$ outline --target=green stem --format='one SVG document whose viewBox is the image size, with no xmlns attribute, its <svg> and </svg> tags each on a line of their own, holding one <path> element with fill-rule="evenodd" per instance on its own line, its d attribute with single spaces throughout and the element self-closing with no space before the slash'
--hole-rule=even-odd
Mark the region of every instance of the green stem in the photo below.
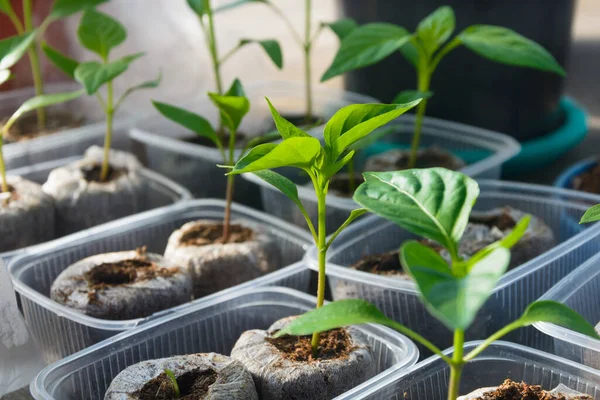
<svg viewBox="0 0 600 400">
<path fill-rule="evenodd" d="M 212 7 L 210 3 L 210 0 L 206 0 L 208 5 L 207 9 L 208 25 L 208 42 L 209 50 L 212 62 L 213 70 L 215 76 L 217 91 L 221 96 L 223 94 L 223 90 L 221 74 L 215 33 L 214 22 Z"/>
<path fill-rule="evenodd" d="M 327 250 L 326 235 L 326 190 L 319 187 L 314 187 L 317 189 L 318 211 L 318 230 L 317 228 L 318 240 L 317 247 L 319 252 L 318 257 L 319 268 L 318 277 L 317 304 L 316 308 L 320 308 L 324 304 L 326 277 L 326 256 Z M 318 349 L 320 334 L 319 332 L 313 333 L 311 344 L 313 355 L 315 357 Z"/>
<path fill-rule="evenodd" d="M 415 122 L 415 129 L 413 135 L 409 160 L 408 164 L 408 168 L 414 168 L 416 164 L 417 154 L 419 148 L 423 117 L 425 115 L 427 103 L 427 99 L 424 99 L 418 104 Z M 423 54 L 419 54 L 419 65 L 417 69 L 418 79 L 418 90 L 421 92 L 425 92 L 429 91 L 431 75 L 429 68 L 427 55 Z"/>
<path fill-rule="evenodd" d="M 464 351 L 464 330 L 457 329 L 454 334 L 454 353 L 450 367 L 451 371 L 450 376 L 448 394 L 447 400 L 456 400 L 459 394 L 461 376 L 464 363 L 463 357 Z"/>
<path fill-rule="evenodd" d="M 9 187 L 7 181 L 6 172 L 6 168 L 3 153 L 2 147 L 3 145 L 3 140 L 4 132 L 0 137 L 0 165 L 1 183 L 1 187 L 2 193 L 10 192 L 9 191 Z M 4 131 L 7 132 L 7 130 Z"/>
<path fill-rule="evenodd" d="M 223 243 L 226 243 L 229 237 L 230 233 L 231 206 L 233 199 L 234 185 L 235 175 L 228 175 L 227 177 L 226 202 L 224 214 L 223 231 Z M 234 155 L 235 157 L 235 142 L 236 132 L 230 132 L 229 143 L 229 156 L 228 165 L 235 165 Z"/>
<path fill-rule="evenodd" d="M 483 342 L 480 344 L 468 354 L 465 356 L 464 361 L 467 362 L 471 360 L 477 356 L 482 352 L 490 345 L 494 342 L 498 340 L 502 337 L 515 330 L 520 328 L 524 325 L 517 320 L 494 333 Z"/>
<path fill-rule="evenodd" d="M 311 38 L 311 0 L 305 0 L 305 30 L 304 53 L 305 82 L 306 110 L 306 123 L 309 124 L 312 122 L 312 103 L 311 60 L 311 49 L 312 45 Z"/>
<path fill-rule="evenodd" d="M 28 54 L 31 66 L 36 96 L 42 95 L 44 93 L 41 69 L 39 59 L 39 50 L 37 41 L 36 39 L 28 50 Z M 31 0 L 23 0 L 23 4 L 25 28 L 29 33 L 33 30 L 32 13 L 32 5 Z M 46 128 L 46 113 L 44 107 L 41 107 L 36 110 L 38 128 L 40 131 Z"/>
<path fill-rule="evenodd" d="M 108 81 L 107 84 L 106 112 L 106 129 L 104 147 L 104 152 L 100 180 L 104 182 L 108 179 L 109 169 L 109 157 L 111 145 L 112 135 L 112 128 L 114 112 L 113 105 L 113 85 L 112 81 Z"/>
<path fill-rule="evenodd" d="M 355 168 L 354 159 L 352 158 L 348 163 L 349 182 L 349 186 L 348 188 L 351 195 L 355 192 L 357 184 L 356 183 L 355 172 Z"/>
</svg>

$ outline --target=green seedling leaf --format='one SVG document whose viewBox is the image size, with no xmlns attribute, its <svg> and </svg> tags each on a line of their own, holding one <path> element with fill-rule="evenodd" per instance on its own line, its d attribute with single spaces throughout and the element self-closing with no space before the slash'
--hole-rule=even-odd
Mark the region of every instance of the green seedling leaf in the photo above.
<svg viewBox="0 0 600 400">
<path fill-rule="evenodd" d="M 565 71 L 548 51 L 538 44 L 515 32 L 507 28 L 487 25 L 474 25 L 465 29 L 458 37 L 461 42 L 471 50 L 485 58 L 501 63 L 515 66 L 528 67 L 545 71 L 553 72 L 562 76 L 566 75 Z"/>
<path fill-rule="evenodd" d="M 270 3 L 266 0 L 235 0 L 216 8 L 214 11 L 216 13 L 239 7 L 239 6 L 251 3 L 261 3 L 265 4 Z"/>
<path fill-rule="evenodd" d="M 419 58 L 419 53 L 417 49 L 413 43 L 411 42 L 407 42 L 400 50 L 401 53 L 407 61 L 409 61 L 413 66 L 416 70 L 418 68 Z"/>
<path fill-rule="evenodd" d="M 310 137 L 294 137 L 285 139 L 280 144 L 263 144 L 255 147 L 245 156 L 240 159 L 236 164 L 230 174 L 238 174 L 282 167 L 289 166 L 307 170 L 313 166 L 322 149 L 318 139 Z"/>
<path fill-rule="evenodd" d="M 385 126 L 375 130 L 370 134 L 354 143 L 354 144 L 348 147 L 348 150 L 353 151 L 359 151 L 370 146 L 370 145 L 389 134 L 396 132 L 398 128 L 394 126 Z"/>
<path fill-rule="evenodd" d="M 427 54 L 431 55 L 444 43 L 449 39 L 455 28 L 455 16 L 451 7 L 447 6 L 441 6 L 432 13 L 423 19 L 419 24 L 416 32 Z"/>
<path fill-rule="evenodd" d="M 30 33 L 18 36 L 13 36 L 6 39 L 0 40 L 0 70 L 8 69 L 18 62 L 33 42 L 35 38 L 36 32 L 35 30 Z"/>
<path fill-rule="evenodd" d="M 324 131 L 324 137 L 326 145 L 326 149 L 332 160 L 336 160 L 347 148 L 376 129 L 395 119 L 418 104 L 420 100 L 405 104 L 392 105 L 384 104 L 358 104 L 347 106 L 341 109 L 333 115 L 326 125 Z"/>
<path fill-rule="evenodd" d="M 401 246 L 401 263 L 416 283 L 421 296 L 428 310 L 451 330 L 459 329 L 464 330 L 470 326 L 479 310 L 490 296 L 497 283 L 508 267 L 510 260 L 510 252 L 504 248 L 498 248 L 480 260 L 471 270 L 469 274 L 462 276 L 456 276 L 441 256 L 431 248 L 416 241 L 410 241 Z"/>
<path fill-rule="evenodd" d="M 152 101 L 153 105 L 159 112 L 161 114 L 168 119 L 186 128 L 195 133 L 199 136 L 204 137 L 212 141 L 217 147 L 221 148 L 222 144 L 217 134 L 209 122 L 204 118 L 194 113 L 179 107 L 156 101 Z"/>
<path fill-rule="evenodd" d="M 301 210 L 304 214 L 305 209 L 301 201 L 298 196 L 298 191 L 296 185 L 292 181 L 285 177 L 273 171 L 267 170 L 260 171 L 255 171 L 254 174 L 266 182 L 270 184 L 279 190 L 295 203 Z"/>
<path fill-rule="evenodd" d="M 347 18 L 336 21 L 328 23 L 321 23 L 321 27 L 329 27 L 333 31 L 340 41 L 342 40 L 358 27 L 358 25 L 353 19 Z"/>
<path fill-rule="evenodd" d="M 281 116 L 277 110 L 274 107 L 268 98 L 265 98 L 268 104 L 274 121 L 277 129 L 281 136 L 285 139 L 293 137 L 311 137 L 310 135 L 287 120 Z"/>
<path fill-rule="evenodd" d="M 580 224 L 586 223 L 595 222 L 600 220 L 600 204 L 591 207 L 585 212 L 580 221 Z"/>
<path fill-rule="evenodd" d="M 427 99 L 433 96 L 433 92 L 429 91 L 425 92 L 414 90 L 406 90 L 399 93 L 394 99 L 392 103 L 396 104 L 400 104 L 409 103 L 414 101 L 418 99 Z"/>
<path fill-rule="evenodd" d="M 57 67 L 68 76 L 75 79 L 75 69 L 79 66 L 79 62 L 63 54 L 56 49 L 50 46 L 46 42 L 41 45 L 43 51 L 49 60 Z"/>
<path fill-rule="evenodd" d="M 368 210 L 363 208 L 352 210 L 350 214 L 346 220 L 330 237 L 327 242 L 326 247 L 329 248 L 333 242 L 342 231 L 349 225 L 354 221 L 362 216 L 368 212 Z"/>
<path fill-rule="evenodd" d="M 255 43 L 259 44 L 263 49 L 268 56 L 277 67 L 278 69 L 282 69 L 283 65 L 283 59 L 282 52 L 279 42 L 271 39 L 265 40 L 241 39 L 239 46 L 242 47 L 248 44 Z"/>
<path fill-rule="evenodd" d="M 230 132 L 236 132 L 244 116 L 249 112 L 250 106 L 249 100 L 245 97 L 241 96 L 225 96 L 214 93 L 209 93 L 208 95 L 215 106 L 219 109 L 222 121 L 223 124 L 228 128 Z"/>
<path fill-rule="evenodd" d="M 155 88 L 159 86 L 162 79 L 162 72 L 159 72 L 158 76 L 155 79 L 146 81 L 136 85 L 128 88 L 121 96 L 115 106 L 115 110 L 119 108 L 120 105 L 128 96 L 137 91 L 146 89 Z"/>
<path fill-rule="evenodd" d="M 88 95 L 91 95 L 97 92 L 100 87 L 126 71 L 128 67 L 128 63 L 121 60 L 105 64 L 94 61 L 82 63 L 78 65 L 74 72 L 75 79 L 84 86 Z"/>
<path fill-rule="evenodd" d="M 187 0 L 187 3 L 190 8 L 196 13 L 198 17 L 202 18 L 204 15 L 208 13 L 210 5 L 208 0 Z"/>
<path fill-rule="evenodd" d="M 0 85 L 9 80 L 12 79 L 13 76 L 10 70 L 0 70 Z"/>
<path fill-rule="evenodd" d="M 479 193 L 479 188 L 476 181 L 461 173 L 441 168 L 432 168 L 428 169 L 418 169 L 390 172 L 364 172 L 365 182 L 358 187 L 354 195 L 354 201 L 372 212 L 385 218 L 414 234 L 436 241 L 449 250 L 454 258 L 458 258 L 457 250 L 459 242 L 467 225 L 470 213 Z"/>
<path fill-rule="evenodd" d="M 404 46 L 410 40 L 411 35 L 406 29 L 392 24 L 382 23 L 372 23 L 361 26 L 355 29 L 347 36 L 342 41 L 339 49 L 332 64 L 321 78 L 322 82 L 349 71 L 374 64 L 390 55 Z"/>
<path fill-rule="evenodd" d="M 241 96 L 239 97 L 245 96 L 245 92 L 241 83 L 239 79 L 236 78 L 232 83 L 232 84 L 225 94 L 227 96 Z"/>
<path fill-rule="evenodd" d="M 592 325 L 579 314 L 565 305 L 554 301 L 543 300 L 537 301 L 529 305 L 521 317 L 514 323 L 523 326 L 527 326 L 537 322 L 546 322 L 555 324 L 578 332 L 596 339 L 600 339 L 600 337 Z"/>
<path fill-rule="evenodd" d="M 63 18 L 87 9 L 93 8 L 99 5 L 108 1 L 109 0 L 55 0 L 52 9 L 50 13 L 50 18 L 56 19 Z"/>
<path fill-rule="evenodd" d="M 247 141 L 246 145 L 244 147 L 242 154 L 245 154 L 249 149 L 261 144 L 270 143 L 279 139 L 280 135 L 278 131 L 272 131 L 260 136 L 255 137 Z"/>
<path fill-rule="evenodd" d="M 110 50 L 119 45 L 126 39 L 127 33 L 125 27 L 119 22 L 108 15 L 92 9 L 88 9 L 84 13 L 79 26 L 77 33 L 79 40 L 85 48 L 99 55 L 103 60 L 107 59 Z"/>
<path fill-rule="evenodd" d="M 163 370 L 171 382 L 172 385 L 175 393 L 175 397 L 178 398 L 180 397 L 180 391 L 178 383 L 174 374 L 171 370 L 167 369 Z"/>
</svg>

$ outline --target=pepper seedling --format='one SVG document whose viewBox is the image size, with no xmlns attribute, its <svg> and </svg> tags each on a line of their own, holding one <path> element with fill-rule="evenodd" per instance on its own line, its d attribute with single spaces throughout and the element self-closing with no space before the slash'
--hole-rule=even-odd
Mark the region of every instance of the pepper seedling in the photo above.
<svg viewBox="0 0 600 400">
<path fill-rule="evenodd" d="M 584 214 L 581 219 L 579 223 L 581 224 L 594 222 L 599 221 L 600 221 L 600 204 L 599 204 L 589 208 Z"/>
<path fill-rule="evenodd" d="M 256 175 L 282 192 L 296 204 L 304 217 L 319 252 L 319 264 L 317 302 L 317 308 L 323 305 L 325 293 L 325 276 L 327 250 L 338 235 L 353 221 L 365 213 L 367 209 L 361 208 L 352 211 L 347 219 L 327 241 L 326 232 L 326 198 L 331 178 L 351 160 L 355 153 L 349 147 L 379 128 L 401 115 L 418 104 L 419 100 L 406 104 L 393 105 L 381 104 L 360 104 L 347 106 L 339 110 L 326 124 L 324 130 L 324 146 L 317 138 L 313 137 L 281 116 L 267 98 L 277 130 L 283 139 L 279 144 L 269 143 L 261 144 L 255 147 L 237 162 L 228 176 L 252 172 Z M 290 180 L 271 170 L 279 167 L 292 167 L 300 169 L 307 173 L 314 187 L 318 208 L 317 230 L 299 198 L 296 185 Z M 314 333 L 312 340 L 313 353 L 316 354 L 319 343 L 319 333 Z"/>
<path fill-rule="evenodd" d="M 446 261 L 437 251 L 415 240 L 405 242 L 400 249 L 400 260 L 404 269 L 412 278 L 416 285 L 421 300 L 432 315 L 454 332 L 454 348 L 452 356 L 447 356 L 430 341 L 416 332 L 388 318 L 375 306 L 366 301 L 358 299 L 341 300 L 305 314 L 280 331 L 277 335 L 303 335 L 350 325 L 366 323 L 378 323 L 394 329 L 421 344 L 442 358 L 450 367 L 448 399 L 454 400 L 458 397 L 460 380 L 463 366 L 486 349 L 490 344 L 516 329 L 544 321 L 564 326 L 594 338 L 600 339 L 593 326 L 573 310 L 562 304 L 551 301 L 537 301 L 529 305 L 520 318 L 497 331 L 465 356 L 463 349 L 466 329 L 472 324 L 479 310 L 490 296 L 495 286 L 508 267 L 510 259 L 510 248 L 517 243 L 526 231 L 530 217 L 524 217 L 505 238 L 484 248 L 468 259 L 463 259 L 458 253 L 459 243 L 467 225 L 472 208 L 479 194 L 479 187 L 474 180 L 460 173 L 440 168 L 379 173 L 369 172 L 364 173 L 365 182 L 358 187 L 353 199 L 366 209 L 395 223 L 409 232 L 437 242 L 450 253 L 451 261 Z"/>
<path fill-rule="evenodd" d="M 66 74 L 82 84 L 87 94 L 96 96 L 106 116 L 106 128 L 104 146 L 104 153 L 100 177 L 100 181 L 107 181 L 110 170 L 109 157 L 112 138 L 114 116 L 125 99 L 135 91 L 157 87 L 161 80 L 161 73 L 154 79 L 130 87 L 123 92 L 116 102 L 113 87 L 113 80 L 125 72 L 131 63 L 144 55 L 144 53 L 137 53 L 123 57 L 114 61 L 109 60 L 110 51 L 125 41 L 127 34 L 125 27 L 115 19 L 94 9 L 88 9 L 83 13 L 77 32 L 78 41 L 87 49 L 98 55 L 102 61 L 79 62 L 70 58 L 48 46 L 43 46 L 44 52 L 53 63 Z M 100 89 L 106 85 L 106 98 L 101 94 Z"/>
<path fill-rule="evenodd" d="M 397 96 L 394 102 L 407 102 L 416 96 L 425 99 L 418 105 L 408 167 L 414 168 L 419 144 L 423 118 L 426 112 L 427 98 L 431 96 L 430 87 L 431 78 L 441 60 L 454 49 L 462 45 L 479 55 L 492 61 L 513 66 L 526 67 L 554 73 L 564 76 L 565 71 L 548 51 L 535 42 L 507 28 L 489 25 L 471 25 L 449 41 L 455 29 L 455 14 L 450 6 L 442 6 L 426 17 L 419 23 L 415 32 L 411 33 L 401 26 L 387 23 L 369 23 L 355 29 L 343 39 L 340 48 L 331 65 L 320 80 L 324 81 L 349 71 L 372 65 L 388 57 L 396 51 L 400 51 L 407 60 L 415 67 L 417 74 L 417 91 L 404 91 Z"/>
<path fill-rule="evenodd" d="M 178 399 L 179 397 L 180 399 L 180 390 L 179 385 L 175 376 L 173 372 L 169 369 L 165 369 L 164 372 L 169 379 L 173 387 L 175 396 L 174 397 Z"/>
<path fill-rule="evenodd" d="M 45 33 L 50 24 L 58 20 L 87 9 L 96 6 L 108 0 L 55 0 L 48 16 L 46 16 L 38 26 L 34 26 L 32 4 L 32 0 L 23 0 L 23 21 L 18 17 L 11 4 L 11 0 L 0 0 L 0 13 L 4 14 L 9 18 L 18 35 L 11 38 L 17 38 L 31 35 L 32 39 L 27 48 L 35 91 L 35 95 L 39 96 L 44 94 L 44 86 L 39 57 L 39 48 Z M 43 130 L 46 126 L 46 118 L 45 107 L 49 105 L 45 105 L 37 108 L 37 117 L 38 129 Z M 3 82 L 0 77 L 0 84 Z"/>
</svg>

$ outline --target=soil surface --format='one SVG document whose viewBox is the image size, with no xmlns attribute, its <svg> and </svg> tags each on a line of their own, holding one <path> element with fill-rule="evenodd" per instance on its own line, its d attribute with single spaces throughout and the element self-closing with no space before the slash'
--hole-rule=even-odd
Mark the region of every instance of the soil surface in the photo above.
<svg viewBox="0 0 600 400">
<path fill-rule="evenodd" d="M 102 166 L 97 164 L 89 164 L 84 166 L 81 170 L 84 175 L 85 180 L 89 182 L 104 183 L 116 180 L 120 177 L 126 174 L 126 171 L 121 169 L 116 169 L 110 166 L 107 180 L 103 181 L 100 179 Z"/>
<path fill-rule="evenodd" d="M 208 369 L 197 369 L 187 372 L 176 378 L 180 393 L 180 397 L 176 397 L 176 393 L 172 382 L 165 372 L 162 373 L 145 384 L 140 391 L 134 394 L 140 400 L 170 400 L 174 399 L 187 400 L 198 400 L 205 399 L 210 386 L 215 383 L 217 376 L 217 372 L 210 368 Z"/>
<path fill-rule="evenodd" d="M 573 179 L 572 184 L 573 189 L 590 193 L 600 194 L 600 163 L 595 167 L 580 174 Z"/>
<path fill-rule="evenodd" d="M 213 141 L 207 138 L 202 136 L 196 135 L 196 136 L 184 138 L 181 139 L 183 142 L 190 143 L 212 148 L 216 148 L 217 147 Z M 236 148 L 243 148 L 243 147 L 247 140 L 247 136 L 243 133 L 236 133 Z M 220 138 L 225 148 L 228 148 L 228 146 L 230 135 L 228 134 Z"/>
<path fill-rule="evenodd" d="M 471 215 L 468 222 L 474 223 L 478 223 L 483 224 L 491 228 L 495 227 L 502 231 L 509 229 L 513 229 L 517 223 L 509 213 L 504 210 L 503 214 L 497 215 L 483 216 L 475 215 Z"/>
<path fill-rule="evenodd" d="M 444 152 L 441 152 L 435 149 L 428 148 L 421 152 L 417 158 L 415 168 L 426 168 L 441 167 L 452 170 L 456 170 L 455 159 L 451 155 Z M 395 165 L 399 170 L 408 169 L 408 157 L 404 157 Z"/>
<path fill-rule="evenodd" d="M 21 117 L 17 121 L 11 128 L 5 137 L 6 143 L 10 143 L 30 140 L 39 137 L 51 134 L 61 130 L 82 126 L 83 120 L 74 117 L 71 113 L 65 112 L 50 112 L 46 110 L 46 129 L 39 132 L 37 122 L 37 114 L 34 112 Z M 0 122 L 1 127 L 7 120 L 7 119 Z"/>
<path fill-rule="evenodd" d="M 329 186 L 329 191 L 333 193 L 338 196 L 343 197 L 351 198 L 355 192 L 350 191 L 349 178 L 349 174 L 344 174 L 342 175 L 337 175 L 331 178 Z M 364 182 L 364 177 L 360 174 L 355 174 L 355 181 L 356 187 Z"/>
<path fill-rule="evenodd" d="M 217 223 L 215 224 L 209 224 L 197 225 L 185 232 L 180 239 L 180 246 L 203 246 L 213 244 L 223 244 L 223 223 Z M 232 224 L 230 227 L 229 234 L 226 243 L 242 243 L 253 240 L 254 236 L 254 233 L 252 229 L 236 224 Z"/>
<path fill-rule="evenodd" d="M 481 397 L 479 397 L 475 400 L 566 400 L 567 398 L 563 396 L 555 396 L 545 391 L 538 385 L 530 385 L 524 382 L 518 383 L 508 379 L 495 390 L 486 393 Z M 590 396 L 584 395 L 585 396 L 570 397 L 569 400 L 590 400 Z"/>
<path fill-rule="evenodd" d="M 395 250 L 387 253 L 366 256 L 360 259 L 358 262 L 351 266 L 351 268 L 361 271 L 387 276 L 401 275 L 405 275 L 405 273 L 399 259 L 399 251 Z"/>
<path fill-rule="evenodd" d="M 307 362 L 346 358 L 353 351 L 352 341 L 346 329 L 340 328 L 320 333 L 320 341 L 319 350 L 316 358 L 312 356 L 311 336 L 285 336 L 278 338 L 267 338 L 266 341 L 283 353 L 285 358 L 297 362 Z"/>
</svg>

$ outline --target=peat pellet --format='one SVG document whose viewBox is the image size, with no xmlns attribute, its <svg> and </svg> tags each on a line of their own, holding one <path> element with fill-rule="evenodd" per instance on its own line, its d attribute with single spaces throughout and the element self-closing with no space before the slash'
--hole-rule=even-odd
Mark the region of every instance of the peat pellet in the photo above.
<svg viewBox="0 0 600 400">
<path fill-rule="evenodd" d="M 103 223 L 137 213 L 144 209 L 145 199 L 148 184 L 140 173 L 141 165 L 134 155 L 126 152 L 115 150 L 110 150 L 110 173 L 107 181 L 100 181 L 100 175 L 104 149 L 94 145 L 88 149 L 82 159 L 51 171 L 43 189 L 47 194 L 53 197 L 55 201 L 57 234 L 63 235 L 81 230 Z"/>
<path fill-rule="evenodd" d="M 133 365 L 120 372 L 112 381 L 105 395 L 104 400 L 168 400 L 176 398 L 174 387 L 164 370 L 170 370 L 175 376 L 180 392 L 180 399 L 233 400 L 258 400 L 252 377 L 242 364 L 228 357 L 214 353 L 177 356 L 160 359 L 144 361 Z"/>
<path fill-rule="evenodd" d="M 100 254 L 83 259 L 65 269 L 52 284 L 50 296 L 52 300 L 81 312 L 92 317 L 113 320 L 125 320 L 145 317 L 162 310 L 190 301 L 192 289 L 189 277 L 183 269 L 166 263 L 161 255 L 146 253 L 141 249 L 134 251 L 126 251 Z"/>
<path fill-rule="evenodd" d="M 292 400 L 322 400 L 334 398 L 376 375 L 376 368 L 373 354 L 367 338 L 359 329 L 352 327 L 333 330 L 321 334 L 320 352 L 316 359 L 312 358 L 310 342 L 310 336 L 302 337 L 285 336 L 276 340 L 271 336 L 291 321 L 294 317 L 289 317 L 276 322 L 267 330 L 252 330 L 244 332 L 238 340 L 231 353 L 231 357 L 241 362 L 250 372 L 254 378 L 257 391 L 261 400 L 287 399 Z"/>
<path fill-rule="evenodd" d="M 11 191 L 0 194 L 0 252 L 13 250 L 47 241 L 54 238 L 55 220 L 53 199 L 43 191 L 40 185 L 19 176 L 7 176 L 7 182 Z"/>
<path fill-rule="evenodd" d="M 417 150 L 416 164 L 414 168 L 423 168 L 442 167 L 451 170 L 459 170 L 466 165 L 464 161 L 448 151 L 438 147 L 434 146 Z M 401 170 L 409 168 L 410 150 L 406 149 L 392 149 L 370 157 L 366 161 L 363 170 L 365 171 L 380 172 Z"/>
<path fill-rule="evenodd" d="M 280 267 L 281 261 L 280 251 L 276 240 L 261 225 L 242 220 L 232 221 L 228 240 L 223 243 L 223 226 L 220 221 L 208 220 L 196 220 L 185 224 L 171 234 L 164 255 L 166 260 L 185 269 L 192 278 L 195 298 L 202 297 L 261 276 Z"/>
</svg>

